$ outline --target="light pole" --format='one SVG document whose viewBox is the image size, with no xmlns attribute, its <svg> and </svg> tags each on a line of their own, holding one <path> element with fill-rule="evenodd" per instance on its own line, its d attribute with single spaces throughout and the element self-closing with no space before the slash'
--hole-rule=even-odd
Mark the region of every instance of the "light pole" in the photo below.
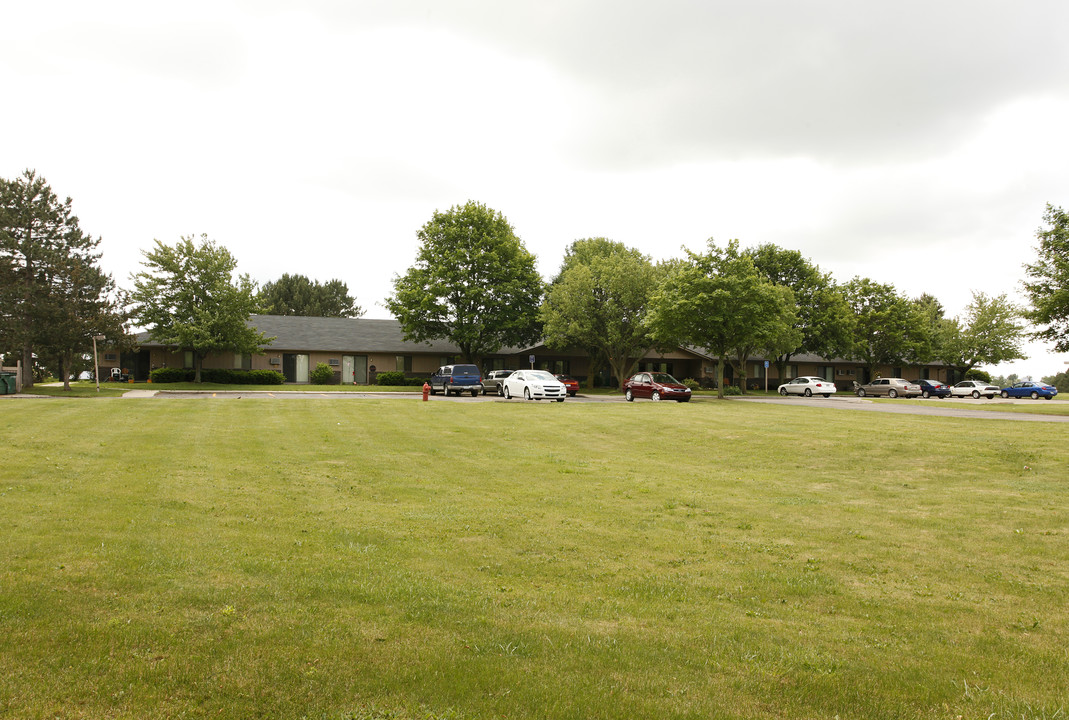
<svg viewBox="0 0 1069 720">
<path fill-rule="evenodd" d="M 93 335 L 93 342 L 94 366 L 94 376 L 96 384 L 96 390 L 99 394 L 100 389 L 99 372 L 97 349 L 97 341 L 99 340 L 103 341 L 105 339 L 105 335 Z"/>
</svg>

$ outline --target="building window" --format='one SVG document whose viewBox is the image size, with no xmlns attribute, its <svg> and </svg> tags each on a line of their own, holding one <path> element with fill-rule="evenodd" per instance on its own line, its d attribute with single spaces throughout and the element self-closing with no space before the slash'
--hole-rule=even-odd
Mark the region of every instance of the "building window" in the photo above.
<svg viewBox="0 0 1069 720">
<path fill-rule="evenodd" d="M 765 377 L 765 370 L 764 363 L 762 362 L 760 363 L 753 363 L 752 368 L 751 377 L 757 379 L 761 379 Z"/>
<path fill-rule="evenodd" d="M 399 355 L 395 357 L 395 370 L 399 372 L 412 372 L 412 356 Z"/>
<path fill-rule="evenodd" d="M 239 353 L 234 353 L 233 369 L 242 369 L 243 365 L 243 361 L 244 355 Z"/>
<path fill-rule="evenodd" d="M 183 368 L 193 368 L 194 364 L 193 351 L 183 351 Z"/>
<path fill-rule="evenodd" d="M 833 382 L 835 377 L 835 368 L 832 366 L 827 365 L 823 366 L 818 366 L 818 376 L 830 382 Z"/>
<path fill-rule="evenodd" d="M 113 362 L 117 361 L 117 357 L 116 353 L 105 353 L 103 357 L 105 362 Z"/>
</svg>

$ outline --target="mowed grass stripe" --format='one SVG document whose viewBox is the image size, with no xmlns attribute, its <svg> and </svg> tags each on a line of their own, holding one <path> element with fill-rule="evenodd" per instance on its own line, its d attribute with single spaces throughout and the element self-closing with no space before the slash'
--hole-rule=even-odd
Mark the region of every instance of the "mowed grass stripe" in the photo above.
<svg viewBox="0 0 1069 720">
<path fill-rule="evenodd" d="M 877 415 L 722 403 L 604 405 L 221 399 L 201 400 L 7 403 L 0 424 L 6 444 L 0 469 L 0 620 L 0 711 L 8 716 L 169 717 L 192 715 L 307 717 L 944 717 L 1051 717 L 1066 704 L 1067 470 L 1065 434 L 1058 426 Z"/>
</svg>

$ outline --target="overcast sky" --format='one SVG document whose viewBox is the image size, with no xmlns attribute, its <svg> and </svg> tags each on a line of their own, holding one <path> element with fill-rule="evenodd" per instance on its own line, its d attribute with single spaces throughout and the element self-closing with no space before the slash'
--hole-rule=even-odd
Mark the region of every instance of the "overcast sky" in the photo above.
<svg viewBox="0 0 1069 720">
<path fill-rule="evenodd" d="M 987 0 L 877 3 L 788 1 L 601 2 L 307 1 L 290 3 L 260 1 L 170 3 L 0 2 L 1 52 L 0 178 L 35 168 L 61 197 L 70 196 L 85 231 L 102 237 L 103 265 L 125 287 L 152 243 L 205 233 L 236 255 L 239 269 L 262 284 L 287 273 L 344 281 L 370 317 L 389 317 L 382 301 L 416 257 L 416 232 L 435 212 L 475 199 L 505 214 L 549 280 L 575 238 L 606 236 L 661 259 L 737 238 L 745 247 L 769 242 L 800 251 L 842 283 L 859 275 L 892 284 L 905 295 L 934 294 L 952 316 L 962 313 L 974 290 L 1020 298 L 1021 265 L 1031 257 L 1046 203 L 1069 206 L 1069 4 L 1062 0 L 1011 3 Z M 1031 359 L 995 369 L 1037 376 L 1063 371 L 1069 358 L 1031 344 Z"/>
</svg>

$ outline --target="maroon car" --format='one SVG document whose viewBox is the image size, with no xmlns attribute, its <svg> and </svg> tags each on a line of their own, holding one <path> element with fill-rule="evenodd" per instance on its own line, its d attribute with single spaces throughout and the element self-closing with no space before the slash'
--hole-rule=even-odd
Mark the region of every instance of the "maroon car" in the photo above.
<svg viewBox="0 0 1069 720">
<path fill-rule="evenodd" d="M 565 386 L 567 393 L 570 397 L 574 397 L 577 394 L 579 387 L 578 381 L 570 376 L 562 374 L 558 374 L 554 377 Z"/>
<path fill-rule="evenodd" d="M 655 372 L 641 372 L 636 374 L 624 383 L 625 399 L 630 402 L 637 398 L 649 398 L 654 401 L 667 400 L 675 400 L 679 402 L 688 402 L 691 398 L 691 390 L 667 373 Z"/>
</svg>

